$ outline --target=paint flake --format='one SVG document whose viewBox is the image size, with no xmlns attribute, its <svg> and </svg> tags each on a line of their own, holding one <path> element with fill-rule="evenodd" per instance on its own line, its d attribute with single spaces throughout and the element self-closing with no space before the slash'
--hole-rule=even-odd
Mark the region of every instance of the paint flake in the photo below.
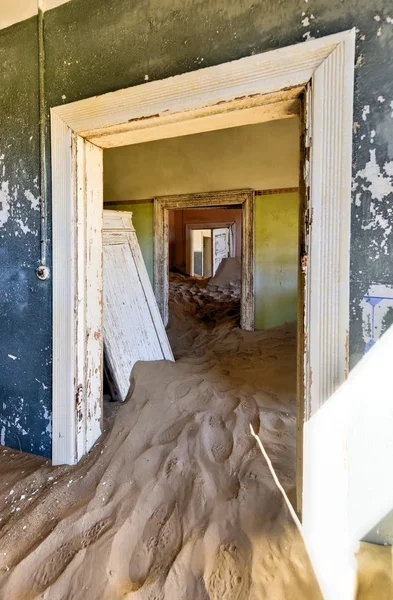
<svg viewBox="0 0 393 600">
<path fill-rule="evenodd" d="M 26 190 L 25 189 L 24 194 L 26 198 L 31 204 L 31 209 L 34 210 L 39 210 L 40 201 L 40 197 L 38 195 L 37 199 L 32 193 L 30 190 Z"/>
<path fill-rule="evenodd" d="M 11 198 L 9 192 L 9 181 L 2 181 L 0 189 L 0 227 L 4 227 L 8 220 L 10 216 L 10 204 Z"/>
<path fill-rule="evenodd" d="M 27 225 L 25 225 L 21 219 L 15 219 L 15 221 L 18 225 L 19 223 L 20 228 L 24 234 L 31 233 L 35 233 L 31 231 Z"/>
<path fill-rule="evenodd" d="M 393 193 L 393 184 L 390 173 L 392 172 L 393 166 L 393 161 L 386 163 L 383 168 L 386 174 L 382 172 L 376 160 L 376 150 L 374 149 L 370 151 L 370 161 L 365 166 L 363 170 L 358 171 L 357 176 L 363 179 L 369 184 L 371 184 L 364 188 L 370 191 L 372 198 L 376 200 L 383 200 L 388 194 Z"/>
</svg>

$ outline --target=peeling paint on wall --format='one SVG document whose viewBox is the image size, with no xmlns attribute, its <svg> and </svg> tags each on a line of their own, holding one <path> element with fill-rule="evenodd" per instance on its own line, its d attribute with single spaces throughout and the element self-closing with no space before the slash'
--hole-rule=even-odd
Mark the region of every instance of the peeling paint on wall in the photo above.
<svg viewBox="0 0 393 600">
<path fill-rule="evenodd" d="M 10 205 L 11 199 L 9 193 L 9 181 L 2 181 L 0 189 L 0 227 L 4 227 L 8 220 L 10 215 Z"/>
<path fill-rule="evenodd" d="M 376 149 L 369 150 L 370 158 L 363 169 L 359 170 L 356 174 L 356 180 L 360 180 L 358 184 L 360 188 L 363 192 L 369 192 L 372 200 L 369 205 L 369 214 L 366 221 L 361 224 L 363 230 L 380 231 L 381 235 L 377 248 L 375 248 L 374 257 L 379 259 L 379 249 L 383 251 L 386 256 L 388 252 L 387 242 L 392 232 L 392 206 L 386 206 L 384 202 L 387 197 L 393 193 L 393 161 L 385 162 L 381 167 L 378 163 L 376 157 Z M 356 197 L 359 202 L 360 197 L 359 192 Z"/>
<path fill-rule="evenodd" d="M 18 184 L 14 185 L 11 190 L 9 180 L 5 180 L 1 181 L 0 190 L 0 228 L 4 229 L 6 225 L 17 225 L 19 229 L 12 228 L 7 228 L 9 235 L 18 236 L 20 232 L 25 235 L 29 233 L 36 236 L 39 234 L 38 227 L 32 230 L 26 221 L 26 217 L 29 218 L 30 210 L 40 211 L 40 196 L 38 192 L 38 177 L 33 181 L 38 193 L 34 194 L 30 189 L 23 190 L 23 197 L 21 193 L 22 189 L 22 185 Z M 3 178 L 6 176 L 5 157 L 3 153 L 0 157 L 0 167 Z M 21 219 L 24 214 L 25 219 Z M 37 222 L 34 216 L 34 221 Z"/>
<path fill-rule="evenodd" d="M 368 289 L 368 294 L 364 296 L 361 302 L 362 312 L 363 316 L 362 320 L 363 326 L 363 338 L 366 352 L 372 347 L 381 336 L 393 323 L 393 285 L 375 284 Z"/>
</svg>

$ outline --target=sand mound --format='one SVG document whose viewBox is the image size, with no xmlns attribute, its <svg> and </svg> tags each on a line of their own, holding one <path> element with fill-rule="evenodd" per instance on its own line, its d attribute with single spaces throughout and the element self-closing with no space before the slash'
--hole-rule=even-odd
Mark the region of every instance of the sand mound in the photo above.
<svg viewBox="0 0 393 600">
<path fill-rule="evenodd" d="M 0 597 L 4 600 L 114 600 L 120 598 L 143 600 L 293 600 L 321 598 L 301 539 L 266 464 L 249 431 L 250 422 L 259 433 L 288 494 L 293 493 L 295 470 L 295 393 L 296 343 L 294 326 L 286 326 L 270 332 L 244 332 L 234 327 L 234 298 L 223 299 L 223 294 L 207 295 L 205 280 L 198 283 L 177 277 L 172 289 L 170 337 L 178 357 L 177 362 L 137 363 L 133 370 L 133 395 L 124 405 L 107 405 L 106 432 L 87 457 L 76 467 L 53 467 L 42 459 L 4 449 L 0 458 L 1 508 Z M 210 298 L 209 324 L 205 323 L 196 307 L 204 293 Z M 192 301 L 186 294 L 194 285 L 200 290 Z"/>
<path fill-rule="evenodd" d="M 209 281 L 208 287 L 216 286 L 219 289 L 234 289 L 239 290 L 239 294 L 240 296 L 241 278 L 241 261 L 237 258 L 225 258 L 220 263 L 214 276 Z"/>
</svg>

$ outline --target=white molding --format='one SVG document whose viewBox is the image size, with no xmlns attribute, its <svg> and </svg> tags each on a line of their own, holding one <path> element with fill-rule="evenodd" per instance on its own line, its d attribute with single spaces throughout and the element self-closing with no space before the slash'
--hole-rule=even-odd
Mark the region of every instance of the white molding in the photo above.
<svg viewBox="0 0 393 600">
<path fill-rule="evenodd" d="M 101 433 L 102 407 L 102 298 L 102 150 L 72 132 L 68 126 L 51 110 L 52 142 L 53 263 L 53 328 L 52 459 L 53 464 L 75 464 L 89 450 Z"/>
<path fill-rule="evenodd" d="M 52 269 L 53 285 L 53 354 L 52 371 L 53 375 L 52 392 L 52 464 L 75 464 L 76 435 L 75 402 L 75 318 L 74 313 L 75 281 L 74 273 L 76 268 L 74 249 L 76 244 L 75 233 L 76 218 L 75 211 L 75 198 L 73 166 L 74 162 L 75 140 L 71 130 L 53 111 L 51 117 L 53 193 L 52 198 L 53 208 L 52 225 L 53 247 Z"/>
<path fill-rule="evenodd" d="M 314 414 L 346 378 L 348 370 L 349 288 L 350 216 L 352 141 L 354 35 L 346 37 L 316 70 L 312 79 L 311 121 L 312 125 L 310 155 L 310 219 L 308 267 L 306 273 L 306 301 L 307 309 L 305 322 L 306 354 L 305 416 L 306 420 Z"/>
<path fill-rule="evenodd" d="M 315 70 L 327 57 L 340 44 L 349 36 L 350 32 L 343 32 L 318 39 L 275 50 L 187 73 L 90 98 L 57 107 L 58 114 L 75 133 L 91 132 L 126 123 L 133 119 L 137 119 L 166 114 L 183 112 L 230 101 L 255 94 L 267 94 L 304 85 L 311 79 Z"/>
<path fill-rule="evenodd" d="M 186 131 L 199 132 L 223 126 L 234 126 L 242 110 L 242 125 L 258 111 L 262 119 L 262 106 L 270 115 L 279 114 L 283 106 L 292 111 L 300 91 L 311 81 L 311 123 L 312 129 L 311 154 L 307 163 L 310 182 L 309 201 L 311 224 L 307 242 L 307 256 L 305 301 L 305 343 L 304 378 L 305 390 L 304 413 L 299 415 L 299 428 L 329 397 L 347 375 L 347 354 L 349 267 L 349 234 L 354 46 L 355 34 L 353 30 L 197 71 L 84 100 L 52 109 L 53 235 L 53 459 L 55 463 L 75 463 L 88 446 L 77 443 L 75 401 L 78 391 L 75 384 L 78 380 L 86 382 L 91 363 L 103 357 L 87 355 L 83 328 L 78 330 L 77 319 L 88 313 L 97 310 L 98 294 L 91 294 L 80 312 L 74 313 L 74 298 L 78 290 L 76 274 L 88 269 L 78 252 L 78 239 L 84 250 L 92 244 L 101 244 L 100 233 L 88 228 L 79 231 L 88 222 L 83 212 L 86 193 L 78 193 L 75 177 L 87 177 L 86 189 L 92 189 L 91 209 L 102 210 L 102 190 L 96 177 L 94 186 L 84 159 L 74 150 L 81 145 L 81 136 L 100 146 L 125 144 L 125 133 L 134 143 L 160 136 Z M 312 523 L 313 500 L 311 496 L 304 499 L 303 518 L 308 524 Z M 311 451 L 305 438 L 304 445 L 305 460 Z M 313 488 L 309 479 L 304 490 Z M 254 103 L 250 99 L 255 93 L 258 97 Z M 99 433 L 96 429 L 90 440 Z M 304 477 L 312 477 L 306 471 Z"/>
<path fill-rule="evenodd" d="M 83 132 L 82 136 L 103 148 L 116 147 L 193 134 L 197 133 L 224 129 L 282 119 L 291 118 L 299 113 L 300 103 L 298 97 L 302 88 L 298 86 L 280 94 L 258 94 L 246 99 L 230 101 L 228 106 L 226 102 L 215 105 L 173 114 L 164 114 L 141 119 L 131 119 L 127 123 L 104 128 L 98 131 L 91 131 Z M 277 100 L 273 99 L 278 96 Z"/>
</svg>

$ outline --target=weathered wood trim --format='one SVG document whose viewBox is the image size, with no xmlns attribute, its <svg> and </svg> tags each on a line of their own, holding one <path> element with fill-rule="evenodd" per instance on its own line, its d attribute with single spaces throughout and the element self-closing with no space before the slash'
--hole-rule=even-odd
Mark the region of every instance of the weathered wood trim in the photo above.
<svg viewBox="0 0 393 600">
<path fill-rule="evenodd" d="M 84 420 L 79 423 L 79 427 L 83 427 L 83 445 L 78 453 L 77 461 L 90 450 L 102 431 L 103 359 L 103 254 L 102 234 L 103 218 L 102 200 L 103 194 L 103 154 L 102 150 L 84 139 L 85 165 L 84 175 L 86 180 L 84 223 L 86 232 L 85 257 L 86 265 L 84 286 L 85 290 L 85 339 L 86 349 L 84 374 L 85 380 L 85 413 Z"/>
<path fill-rule="evenodd" d="M 206 107 L 220 106 L 219 103 L 238 101 L 240 108 L 244 108 L 244 100 L 248 101 L 255 94 L 264 95 L 276 93 L 276 101 L 282 97 L 283 92 L 306 84 L 311 78 L 315 70 L 343 40 L 349 32 L 343 32 L 302 43 L 179 75 L 162 80 L 149 82 L 136 86 L 60 106 L 56 109 L 60 117 L 74 131 L 88 137 L 99 136 L 111 127 L 122 126 L 130 121 L 140 125 L 149 119 L 196 110 Z M 224 112 L 228 112 L 228 106 L 224 106 Z M 120 145 L 115 139 L 113 146 Z M 99 146 L 104 147 L 102 143 L 96 142 Z"/>
<path fill-rule="evenodd" d="M 107 206 L 123 205 L 127 204 L 131 205 L 144 204 L 153 204 L 155 198 L 145 199 L 121 200 L 108 200 L 104 201 L 104 207 Z M 299 187 L 291 187 L 289 188 L 279 188 L 263 190 L 254 190 L 254 195 L 256 196 L 271 195 L 289 193 L 295 193 L 299 191 Z"/>
<path fill-rule="evenodd" d="M 242 205 L 242 286 L 241 309 L 241 328 L 248 330 L 254 330 L 254 241 L 254 190 L 232 190 L 214 192 L 179 195 L 155 198 L 154 203 L 154 290 L 156 298 L 164 323 L 168 323 L 169 275 L 169 210 L 175 209 L 208 208 L 232 205 Z"/>
<path fill-rule="evenodd" d="M 349 291 L 350 225 L 351 199 L 352 138 L 355 41 L 355 36 L 353 32 L 347 36 L 315 71 L 309 89 L 307 111 L 310 155 L 306 162 L 307 177 L 310 185 L 308 222 L 306 232 L 306 253 L 303 259 L 305 274 L 304 354 L 303 477 L 303 500 L 302 510 L 304 533 L 312 559 L 319 555 L 321 540 L 325 538 L 326 506 L 337 505 L 337 498 L 346 499 L 345 483 L 338 474 L 348 472 L 348 467 L 342 464 L 338 471 L 337 490 L 332 489 L 330 498 L 326 496 L 326 489 L 320 490 L 316 482 L 319 473 L 325 471 L 324 454 L 316 454 L 313 427 L 309 425 L 319 410 L 330 398 L 347 377 L 348 369 Z M 322 592 L 337 571 L 336 564 L 321 564 L 315 561 L 314 567 L 322 585 Z M 342 540 L 345 535 L 340 521 L 331 519 L 331 539 Z M 349 516 L 346 505 L 339 508 Z"/>
<path fill-rule="evenodd" d="M 349 289 L 350 219 L 352 136 L 354 36 L 348 36 L 327 58 L 316 70 L 312 78 L 309 110 L 312 116 L 310 123 L 310 186 L 308 247 L 311 252 L 307 262 L 305 295 L 307 308 L 305 318 L 305 334 L 307 341 L 305 353 L 307 367 L 305 387 L 305 418 L 309 419 L 326 401 L 346 378 L 348 367 Z"/>
<path fill-rule="evenodd" d="M 51 120 L 52 176 L 52 201 L 53 205 L 52 220 L 53 249 L 52 262 L 53 292 L 53 302 L 52 325 L 53 329 L 52 396 L 52 464 L 73 464 L 75 460 L 76 432 L 75 409 L 75 389 L 74 385 L 75 371 L 75 330 L 77 323 L 74 313 L 75 294 L 76 290 L 75 281 L 76 258 L 75 253 L 78 243 L 75 234 L 77 196 L 75 165 L 76 161 L 76 139 L 71 130 L 58 115 L 52 113 Z M 80 348 L 83 358 L 85 352 Z"/>
<path fill-rule="evenodd" d="M 288 188 L 281 188 L 262 190 L 255 190 L 255 196 L 273 195 L 290 193 L 294 193 L 299 192 L 299 187 L 292 187 Z"/>
<path fill-rule="evenodd" d="M 245 100 L 237 99 L 226 103 L 173 114 L 154 115 L 150 117 L 141 119 L 137 117 L 121 125 L 105 128 L 99 132 L 90 131 L 81 133 L 81 135 L 95 144 L 108 148 L 139 143 L 144 143 L 159 139 L 167 139 L 183 135 L 190 135 L 199 133 L 202 128 L 204 132 L 266 122 L 294 117 L 299 111 L 299 103 L 297 98 L 302 88 L 298 87 L 279 93 L 286 99 L 279 99 L 276 94 L 257 94 Z"/>
<path fill-rule="evenodd" d="M 92 446 L 101 432 L 102 356 L 102 244 L 101 240 L 102 204 L 102 150 L 72 132 L 53 111 L 51 117 L 52 128 L 53 214 L 52 218 L 54 239 L 53 258 L 53 402 L 52 406 L 53 416 L 52 464 L 75 464 Z"/>
</svg>

